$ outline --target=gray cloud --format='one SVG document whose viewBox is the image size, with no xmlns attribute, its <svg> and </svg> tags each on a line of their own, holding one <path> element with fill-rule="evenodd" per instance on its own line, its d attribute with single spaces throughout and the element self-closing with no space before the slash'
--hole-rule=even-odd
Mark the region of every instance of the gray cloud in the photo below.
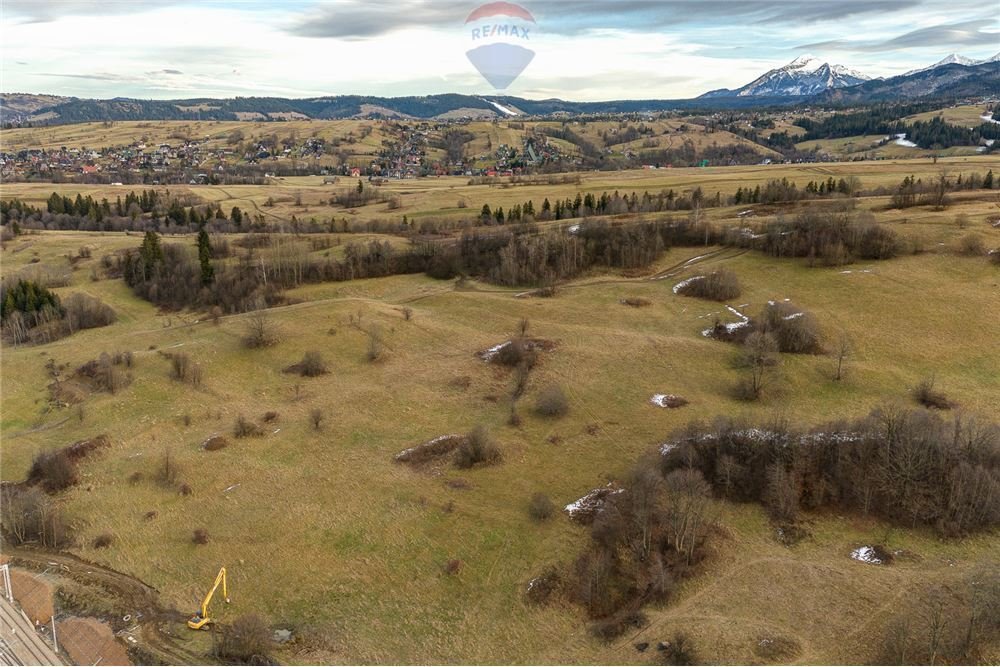
<svg viewBox="0 0 1000 667">
<path fill-rule="evenodd" d="M 951 24 L 943 24 L 915 30 L 884 41 L 871 41 L 831 40 L 798 46 L 797 49 L 829 48 L 848 49 L 861 52 L 881 52 L 901 49 L 942 46 L 951 46 L 970 47 L 1000 44 L 1000 32 L 983 30 L 997 25 L 995 20 L 977 20 Z"/>
<path fill-rule="evenodd" d="M 3 0 L 5 13 L 18 19 L 19 23 L 31 23 L 50 22 L 69 15 L 85 15 L 94 16 L 137 13 L 172 5 L 181 4 L 174 0 L 111 1 L 103 0 Z"/>
<path fill-rule="evenodd" d="M 845 0 L 826 2 L 811 0 L 742 0 L 577 0 L 573 2 L 562 0 L 524 1 L 524 5 L 542 23 L 546 32 L 569 34 L 592 29 L 631 29 L 654 30 L 698 22 L 803 24 L 842 19 L 864 14 L 877 14 L 914 8 L 929 0 Z M 456 0 L 412 0 L 384 1 L 336 0 L 318 5 L 286 26 L 290 33 L 306 37 L 352 39 L 366 39 L 407 27 L 456 28 L 462 25 L 475 3 Z"/>
</svg>

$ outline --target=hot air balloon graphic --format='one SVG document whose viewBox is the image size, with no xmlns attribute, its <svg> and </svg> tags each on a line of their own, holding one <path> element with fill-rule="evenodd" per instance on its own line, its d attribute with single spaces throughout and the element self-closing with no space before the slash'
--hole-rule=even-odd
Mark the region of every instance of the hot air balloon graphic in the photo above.
<svg viewBox="0 0 1000 667">
<path fill-rule="evenodd" d="M 506 89 L 524 70 L 536 55 L 529 47 L 534 36 L 535 21 L 531 13 L 519 5 L 503 1 L 484 4 L 473 11 L 464 24 L 469 31 L 474 47 L 465 53 L 473 65 L 496 90 Z"/>
</svg>

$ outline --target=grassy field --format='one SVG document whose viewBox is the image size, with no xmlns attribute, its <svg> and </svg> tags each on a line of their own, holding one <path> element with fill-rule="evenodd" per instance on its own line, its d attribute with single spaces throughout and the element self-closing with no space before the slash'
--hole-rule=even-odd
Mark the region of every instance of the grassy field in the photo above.
<svg viewBox="0 0 1000 667">
<path fill-rule="evenodd" d="M 995 353 L 1000 288 L 996 266 L 954 253 L 960 237 L 974 231 L 991 247 L 1000 246 L 1000 231 L 986 222 L 998 212 L 992 199 L 960 192 L 949 210 L 882 211 L 878 200 L 861 202 L 904 236 L 921 238 L 927 253 L 831 269 L 731 250 L 696 261 L 658 281 L 597 272 L 565 285 L 554 299 L 518 298 L 519 291 L 410 276 L 305 286 L 287 293 L 296 303 L 270 310 L 282 340 L 273 347 L 253 352 L 240 345 L 247 317 L 230 315 L 213 324 L 203 313 L 162 313 L 134 296 L 120 280 L 91 280 L 91 266 L 104 254 L 140 244 L 138 235 L 47 232 L 20 237 L 5 246 L 0 267 L 5 277 L 34 264 L 70 272 L 72 283 L 56 292 L 86 291 L 116 308 L 119 322 L 46 345 L 3 349 L 2 479 L 21 480 L 36 452 L 105 432 L 112 448 L 85 463 L 83 481 L 63 501 L 77 530 L 80 555 L 144 579 L 181 610 L 193 609 L 220 565 L 228 566 L 233 604 L 219 610 L 221 621 L 252 610 L 301 635 L 302 642 L 277 654 L 290 663 L 651 663 L 656 651 L 639 654 L 634 642 L 666 640 L 676 628 L 689 632 L 704 662 L 758 664 L 760 640 L 783 638 L 796 647 L 787 662 L 842 664 L 869 660 L 885 614 L 920 585 L 959 577 L 1000 547 L 995 533 L 955 542 L 866 520 L 833 515 L 810 515 L 811 538 L 790 549 L 780 545 L 760 508 L 719 503 L 715 510 L 721 532 L 701 573 L 684 584 L 670 604 L 648 610 L 649 625 L 607 645 L 587 635 L 584 613 L 570 605 L 531 607 L 522 600 L 526 582 L 551 563 L 571 561 L 587 542 L 587 533 L 561 516 L 538 525 L 526 513 L 531 494 L 544 490 L 560 507 L 627 471 L 634 461 L 687 421 L 724 415 L 758 420 L 779 416 L 807 425 L 860 416 L 885 403 L 912 405 L 909 390 L 928 375 L 967 412 L 993 416 L 1000 408 L 1000 359 Z M 733 399 L 735 348 L 700 335 L 717 317 L 730 322 L 725 305 L 674 295 L 675 282 L 723 265 L 737 273 L 745 289 L 731 305 L 753 315 L 770 299 L 789 299 L 815 314 L 828 342 L 845 333 L 855 344 L 846 381 L 833 382 L 831 357 L 784 355 L 778 391 L 758 404 Z M 688 189 L 701 184 L 710 195 L 784 176 L 799 181 L 855 174 L 868 186 L 897 184 L 903 175 L 999 170 L 997 159 L 950 159 L 868 163 L 582 174 L 582 191 Z M 444 178 L 392 183 L 405 206 L 391 215 L 438 215 L 464 196 L 471 207 L 576 195 L 576 185 L 493 189 Z M 439 435 L 466 431 L 479 423 L 489 427 L 505 454 L 502 465 L 483 469 L 418 471 L 393 463 L 393 454 Z M 118 394 L 91 394 L 76 408 L 49 407 L 47 359 L 73 369 L 105 352 L 134 352 L 133 383 Z M 507 425 L 511 375 L 478 359 L 474 353 L 510 338 L 522 317 L 530 321 L 530 334 L 556 342 L 531 376 L 519 429 Z M 305 202 L 331 196 L 320 180 L 303 178 L 263 187 L 185 187 L 206 200 L 249 208 L 302 191 Z M 851 548 L 876 541 L 917 553 L 916 560 L 880 568 L 850 560 Z M 565 387 L 571 412 L 557 421 L 537 417 L 529 408 L 540 389 L 553 382 Z M 187 352 L 205 371 L 200 389 L 172 380 L 161 352 Z M 20 184 L 3 187 L 3 196 L 42 202 L 52 190 L 107 196 L 114 189 Z M 169 450 L 194 494 L 185 497 L 152 481 L 161 458 Z M 320 350 L 331 374 L 309 379 L 281 372 L 309 350 Z M 258 421 L 267 410 L 280 414 L 261 438 L 231 439 L 232 424 L 240 414 Z M 707 254 L 714 247 L 669 250 L 650 274 Z M 365 359 L 370 327 L 382 329 L 388 356 L 375 364 Z M 678 393 L 691 401 L 683 410 L 663 410 L 648 403 L 653 393 Z M 282 200 L 268 213 L 276 222 L 310 215 Z M 230 447 L 210 453 L 199 445 L 215 433 L 231 437 Z M 91 538 L 110 530 L 117 539 L 109 549 L 91 549 Z M 91 245 L 93 258 L 72 265 L 66 256 Z M 372 205 L 357 211 L 358 220 L 389 216 Z M 623 297 L 646 297 L 648 308 L 624 308 Z M 209 531 L 208 545 L 191 544 L 196 527 Z M 314 408 L 326 415 L 319 432 L 308 421 Z M 449 559 L 463 562 L 457 576 L 443 573 Z M 958 212 L 970 214 L 967 230 L 953 224 Z M 735 208 L 711 213 L 735 219 Z"/>
<path fill-rule="evenodd" d="M 928 121 L 936 117 L 940 117 L 949 124 L 970 128 L 979 126 L 984 122 L 981 116 L 988 112 L 984 105 L 961 105 L 959 106 L 952 106 L 906 117 L 902 120 L 907 122 L 920 121 Z"/>
<path fill-rule="evenodd" d="M 943 170 L 952 177 L 962 174 L 1000 172 L 1000 158 L 992 156 L 967 156 L 950 158 L 871 161 L 867 162 L 636 170 L 580 173 L 580 185 L 572 183 L 553 185 L 471 185 L 466 177 L 438 177 L 389 181 L 379 188 L 387 195 L 398 198 L 398 208 L 388 203 L 375 203 L 352 209 L 328 205 L 331 196 L 355 186 L 351 179 L 342 179 L 340 184 L 323 184 L 323 177 L 292 177 L 274 180 L 266 186 L 233 185 L 229 186 L 170 186 L 169 191 L 175 195 L 188 194 L 205 203 L 217 203 L 228 212 L 234 206 L 275 224 L 289 221 L 293 215 L 302 221 L 335 219 L 356 222 L 376 220 L 427 219 L 475 219 L 484 204 L 507 209 L 531 199 L 538 211 L 543 200 L 572 199 L 579 193 L 657 193 L 671 189 L 681 195 L 701 186 L 707 199 L 735 194 L 737 188 L 763 187 L 769 180 L 787 178 L 803 189 L 808 181 L 857 176 L 865 189 L 880 187 L 895 188 L 907 175 L 931 181 Z M 110 201 L 131 191 L 140 191 L 143 186 L 118 186 L 39 183 L 13 183 L 4 185 L 0 196 L 6 199 L 15 197 L 41 208 L 53 191 L 69 196 L 80 194 Z M 730 215 L 735 212 L 710 209 L 708 215 Z M 879 199 L 864 203 L 871 206 L 884 204 L 884 200 Z"/>
</svg>

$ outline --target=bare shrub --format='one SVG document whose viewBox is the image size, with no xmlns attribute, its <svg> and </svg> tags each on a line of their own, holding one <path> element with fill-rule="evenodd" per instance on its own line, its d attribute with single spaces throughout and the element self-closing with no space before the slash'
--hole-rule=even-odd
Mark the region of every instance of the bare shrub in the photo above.
<svg viewBox="0 0 1000 667">
<path fill-rule="evenodd" d="M 128 480 L 130 484 L 135 485 L 142 482 L 144 478 L 143 472 L 139 471 L 135 471 L 128 476 Z"/>
<path fill-rule="evenodd" d="M 183 352 L 180 352 L 167 355 L 171 363 L 171 369 L 170 374 L 173 379 L 188 383 L 195 387 L 201 386 L 203 379 L 203 371 L 200 365 L 196 364 L 188 354 Z"/>
<path fill-rule="evenodd" d="M 108 531 L 95 537 L 92 543 L 93 548 L 98 549 L 110 547 L 114 540 L 114 535 Z"/>
<path fill-rule="evenodd" d="M 784 353 L 819 354 L 823 352 L 818 325 L 811 313 L 802 310 L 789 302 L 772 302 L 766 306 L 760 318 L 761 322 L 757 328 L 774 336 L 779 350 Z"/>
<path fill-rule="evenodd" d="M 275 411 L 267 411 L 261 416 L 261 421 L 265 423 L 272 423 L 276 421 L 279 417 L 279 413 Z"/>
<path fill-rule="evenodd" d="M 765 505 L 774 519 L 778 521 L 791 524 L 795 522 L 799 507 L 799 492 L 798 483 L 793 474 L 781 463 L 775 463 L 767 468 L 766 479 Z"/>
<path fill-rule="evenodd" d="M 0 517 L 5 533 L 4 537 L 15 544 L 35 541 L 49 548 L 61 548 L 69 541 L 69 532 L 58 505 L 39 488 L 5 485 L 0 490 Z"/>
<path fill-rule="evenodd" d="M 76 467 L 66 450 L 51 450 L 37 453 L 34 458 L 28 476 L 29 484 L 40 484 L 44 490 L 50 493 L 55 493 L 66 489 L 77 483 L 78 479 Z"/>
<path fill-rule="evenodd" d="M 469 468 L 479 464 L 491 464 L 498 463 L 502 457 L 501 451 L 492 439 L 487 429 L 481 425 L 474 428 L 465 439 L 461 441 L 455 451 L 455 465 L 460 468 Z"/>
<path fill-rule="evenodd" d="M 623 305 L 640 308 L 650 306 L 652 302 L 648 299 L 640 297 L 628 297 L 620 299 L 619 303 Z"/>
<path fill-rule="evenodd" d="M 237 418 L 234 424 L 233 430 L 233 434 L 235 438 L 257 437 L 261 436 L 265 433 L 262 428 L 245 417 L 242 413 Z"/>
<path fill-rule="evenodd" d="M 310 411 L 309 420 L 314 430 L 319 431 L 321 428 L 325 417 L 323 411 L 319 408 L 315 408 Z"/>
<path fill-rule="evenodd" d="M 539 605 L 544 604 L 552 600 L 553 596 L 559 592 L 563 585 L 562 579 L 558 571 L 554 568 L 550 567 L 542 574 L 529 582 L 525 594 L 526 598 L 529 603 Z"/>
<path fill-rule="evenodd" d="M 207 529 L 202 528 L 198 528 L 193 531 L 192 538 L 192 542 L 196 545 L 206 545 L 209 541 L 209 534 Z"/>
<path fill-rule="evenodd" d="M 127 386 L 131 381 L 131 377 L 117 367 L 126 363 L 126 357 L 120 353 L 113 357 L 103 352 L 98 359 L 90 361 L 77 369 L 76 375 L 87 379 L 96 391 L 104 391 L 113 394 Z M 128 363 L 131 364 L 131 353 L 128 353 Z"/>
<path fill-rule="evenodd" d="M 402 310 L 402 315 L 403 313 L 404 320 L 408 321 L 412 320 L 413 312 L 412 308 L 404 307 Z"/>
<path fill-rule="evenodd" d="M 985 244 L 981 236 L 974 233 L 963 236 L 960 241 L 959 248 L 960 253 L 967 256 L 980 256 L 984 255 L 986 251 Z"/>
<path fill-rule="evenodd" d="M 171 450 L 166 449 L 162 455 L 156 470 L 156 479 L 161 485 L 168 486 L 173 486 L 177 484 L 181 473 L 181 469 L 174 459 Z"/>
<path fill-rule="evenodd" d="M 372 326 L 367 330 L 368 342 L 366 357 L 369 362 L 375 362 L 381 360 L 385 354 L 385 346 L 380 328 L 376 326 Z"/>
<path fill-rule="evenodd" d="M 268 347 L 277 343 L 279 339 L 278 330 L 265 310 L 259 308 L 251 313 L 246 319 L 243 343 L 247 348 L 254 349 Z"/>
<path fill-rule="evenodd" d="M 192 495 L 193 491 L 192 487 L 186 483 L 182 483 L 179 488 L 180 495 L 184 496 L 188 496 Z"/>
<path fill-rule="evenodd" d="M 304 377 L 316 377 L 328 373 L 328 367 L 320 352 L 316 351 L 307 351 L 300 362 L 286 368 L 284 372 L 297 373 Z"/>
<path fill-rule="evenodd" d="M 214 435 L 206 440 L 201 447 L 207 451 L 218 451 L 225 448 L 229 445 L 229 441 L 224 436 L 218 435 Z"/>
<path fill-rule="evenodd" d="M 115 312 L 112 308 L 96 298 L 87 294 L 78 292 L 70 295 L 62 301 L 65 312 L 65 322 L 71 333 L 78 330 L 107 326 L 114 323 L 117 319 Z"/>
<path fill-rule="evenodd" d="M 646 615 L 637 610 L 628 609 L 597 621 L 590 626 L 591 633 L 596 637 L 604 641 L 609 642 L 619 637 L 631 628 L 641 628 L 647 621 Z"/>
<path fill-rule="evenodd" d="M 555 512 L 555 506 L 551 499 L 544 493 L 538 492 L 533 495 L 528 506 L 528 512 L 531 518 L 536 521 L 545 521 L 551 518 Z"/>
<path fill-rule="evenodd" d="M 230 624 L 223 629 L 221 641 L 218 652 L 221 657 L 249 664 L 272 664 L 269 654 L 273 649 L 273 634 L 268 624 L 264 618 L 256 614 L 246 614 L 238 617 Z"/>
<path fill-rule="evenodd" d="M 491 362 L 497 364 L 509 367 L 515 367 L 523 365 L 530 369 L 534 366 L 537 360 L 537 356 L 534 343 L 523 338 L 519 337 L 512 340 L 502 345 L 490 359 Z"/>
<path fill-rule="evenodd" d="M 778 343 L 771 334 L 755 331 L 748 336 L 744 345 L 741 357 L 743 365 L 747 368 L 749 374 L 737 388 L 737 397 L 747 400 L 756 400 L 761 397 L 766 383 L 767 375 L 771 367 L 777 363 Z"/>
<path fill-rule="evenodd" d="M 569 409 L 569 403 L 564 391 L 560 386 L 553 384 L 543 389 L 537 397 L 535 407 L 537 413 L 544 416 L 555 417 L 560 417 L 565 415 Z"/>
<path fill-rule="evenodd" d="M 955 403 L 949 399 L 944 393 L 935 389 L 935 377 L 926 378 L 916 385 L 912 392 L 915 400 L 925 407 L 942 410 L 948 410 L 955 407 Z"/>
<path fill-rule="evenodd" d="M 457 559 L 449 559 L 445 564 L 443 569 L 446 575 L 455 575 L 459 573 L 461 569 L 463 564 L 461 560 Z"/>
<path fill-rule="evenodd" d="M 741 285 L 735 273 L 727 269 L 719 269 L 704 276 L 696 277 L 683 282 L 676 288 L 676 292 L 681 295 L 718 301 L 724 301 L 736 298 L 741 294 Z"/>
<path fill-rule="evenodd" d="M 670 640 L 666 642 L 662 650 L 663 656 L 664 665 L 683 665 L 683 666 L 700 664 L 693 643 L 686 633 L 679 631 L 672 636 Z"/>
</svg>

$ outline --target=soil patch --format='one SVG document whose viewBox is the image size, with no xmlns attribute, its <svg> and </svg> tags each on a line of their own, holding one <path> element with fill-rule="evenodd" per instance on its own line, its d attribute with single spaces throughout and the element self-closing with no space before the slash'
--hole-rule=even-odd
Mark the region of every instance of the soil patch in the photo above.
<svg viewBox="0 0 1000 667">
<path fill-rule="evenodd" d="M 17 568 L 10 568 L 10 574 L 12 591 L 15 598 L 31 621 L 37 623 L 49 623 L 54 613 L 53 597 L 54 591 L 54 586 L 40 576 Z"/>
<path fill-rule="evenodd" d="M 61 622 L 57 622 L 57 629 L 60 646 L 76 665 L 131 665 L 126 649 L 116 638 L 110 626 L 94 618 L 71 617 Z"/>
</svg>

